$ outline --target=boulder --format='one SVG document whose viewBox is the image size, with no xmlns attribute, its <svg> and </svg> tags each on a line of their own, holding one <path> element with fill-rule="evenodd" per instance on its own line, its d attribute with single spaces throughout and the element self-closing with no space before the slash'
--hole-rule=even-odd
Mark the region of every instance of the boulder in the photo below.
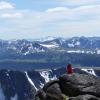
<svg viewBox="0 0 100 100">
<path fill-rule="evenodd" d="M 62 92 L 59 85 L 59 81 L 57 80 L 53 81 L 48 82 L 45 86 L 44 84 L 43 90 L 39 90 L 36 95 L 35 97 L 38 98 L 36 100 L 63 100 L 64 96 L 63 98 Z M 44 95 L 45 92 L 46 95 Z M 39 99 L 39 98 L 40 98 L 41 99 Z"/>
<path fill-rule="evenodd" d="M 88 95 L 80 95 L 76 97 L 69 98 L 69 100 L 100 100 L 100 98 L 98 98 L 92 95 L 90 95 L 86 94 Z"/>
<path fill-rule="evenodd" d="M 47 96 L 48 99 L 46 100 L 50 100 L 51 97 L 51 100 L 63 100 L 62 92 L 61 91 L 60 87 L 58 83 L 56 83 L 51 86 L 49 87 L 48 88 L 46 92 Z"/>
<path fill-rule="evenodd" d="M 41 89 L 38 91 L 37 92 L 35 96 L 35 100 L 45 100 L 46 98 L 46 93 Z"/>
<path fill-rule="evenodd" d="M 49 82 L 45 84 L 43 88 L 38 91 L 35 97 L 35 100 L 100 100 L 100 79 L 98 77 L 91 75 L 78 74 L 74 73 L 75 74 L 65 74 L 59 77 L 59 79 L 52 81 Z"/>
<path fill-rule="evenodd" d="M 59 82 L 61 89 L 63 93 L 69 96 L 76 96 L 84 94 L 88 94 L 93 95 L 99 97 L 100 97 L 100 79 L 92 75 L 77 74 L 65 74 L 60 77 L 59 78 Z"/>
</svg>

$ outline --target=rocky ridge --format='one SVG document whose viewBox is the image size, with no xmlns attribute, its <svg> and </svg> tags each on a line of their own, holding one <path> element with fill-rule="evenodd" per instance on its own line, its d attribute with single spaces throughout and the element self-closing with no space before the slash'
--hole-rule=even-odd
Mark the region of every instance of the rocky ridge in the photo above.
<svg viewBox="0 0 100 100">
<path fill-rule="evenodd" d="M 35 96 L 35 100 L 100 100 L 100 78 L 99 78 L 95 76 L 91 75 L 79 74 L 76 73 L 72 74 L 65 74 L 59 77 L 57 80 L 51 81 L 44 85 L 44 87 L 37 92 Z"/>
<path fill-rule="evenodd" d="M 54 87 L 52 88 L 55 88 L 53 91 L 54 95 L 55 93 L 59 94 L 59 90 L 62 95 L 66 97 L 64 94 L 62 94 L 62 90 L 60 89 L 59 82 L 59 77 L 65 73 L 66 73 L 66 68 L 61 68 L 57 69 L 53 69 L 39 70 L 23 71 L 8 70 L 4 69 L 6 70 L 0 70 L 0 100 L 34 100 L 34 97 L 36 93 L 39 89 L 41 89 L 40 94 L 43 90 L 44 91 L 43 94 L 45 97 L 45 90 L 46 92 L 48 87 L 50 87 L 50 89 L 47 90 L 49 91 L 51 91 L 52 87 L 51 87 L 52 84 L 56 84 L 52 86 Z M 89 69 L 81 68 L 83 69 L 77 68 L 75 68 L 73 69 L 75 73 L 83 74 L 83 75 L 87 74 L 85 75 L 91 74 L 97 77 L 100 77 L 100 70 L 93 69 Z M 43 85 L 44 87 L 44 90 L 40 88 L 43 88 Z M 56 87 L 57 87 L 59 88 L 57 88 L 58 90 L 56 91 Z M 86 97 L 84 98 L 87 98 L 87 94 Z M 80 98 L 80 97 L 81 96 L 77 97 Z M 49 82 L 50 84 L 47 83 Z M 45 84 L 45 87 L 44 85 Z"/>
</svg>

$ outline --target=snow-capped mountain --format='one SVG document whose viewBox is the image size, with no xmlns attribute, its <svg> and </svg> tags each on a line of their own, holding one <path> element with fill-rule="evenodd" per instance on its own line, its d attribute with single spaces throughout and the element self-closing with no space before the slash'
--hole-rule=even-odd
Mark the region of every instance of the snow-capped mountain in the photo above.
<svg viewBox="0 0 100 100">
<path fill-rule="evenodd" d="M 0 69 L 4 68 L 9 69 L 11 68 L 16 69 L 20 69 L 20 66 L 22 70 L 30 68 L 29 69 L 36 67 L 38 68 L 43 67 L 47 68 L 48 66 L 52 68 L 53 67 L 62 67 L 66 65 L 67 63 L 71 63 L 76 65 L 89 66 L 100 66 L 100 38 L 98 37 L 81 37 L 65 38 L 58 38 L 48 37 L 48 38 L 40 40 L 28 40 L 24 39 L 20 40 L 0 40 Z"/>
<path fill-rule="evenodd" d="M 55 69 L 51 70 L 51 69 L 44 70 L 40 70 L 26 71 L 22 72 L 18 71 L 4 70 L 0 70 L 0 100 L 34 100 L 34 96 L 37 90 L 43 87 L 45 83 L 50 82 L 48 81 L 53 80 L 57 78 L 61 75 L 65 73 L 66 73 L 66 69 L 64 68 L 58 68 L 60 69 Z M 100 70 L 86 69 L 87 68 L 82 69 L 78 68 L 75 68 L 74 71 L 76 73 L 91 74 L 96 76 L 100 76 Z"/>
<path fill-rule="evenodd" d="M 40 39 L 36 39 L 36 41 L 44 42 L 47 41 L 51 41 L 57 38 L 55 37 L 47 36 L 49 37 L 45 37 Z"/>
<path fill-rule="evenodd" d="M 38 52 L 43 52 L 55 50 L 58 52 L 58 51 L 61 52 L 65 52 L 63 51 L 70 53 L 81 53 L 100 54 L 100 38 L 96 37 L 98 38 L 94 37 L 95 38 L 78 37 L 75 37 L 67 39 L 62 38 L 48 37 L 46 38 L 45 38 L 38 40 L 32 40 L 34 41 L 22 39 L 23 40 L 0 40 L 0 51 L 6 51 L 6 52 L 10 51 L 14 53 L 26 55 Z"/>
</svg>

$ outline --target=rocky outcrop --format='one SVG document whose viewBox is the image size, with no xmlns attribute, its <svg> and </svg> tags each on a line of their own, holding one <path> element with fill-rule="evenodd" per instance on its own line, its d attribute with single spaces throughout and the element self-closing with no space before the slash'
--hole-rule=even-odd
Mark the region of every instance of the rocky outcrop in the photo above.
<svg viewBox="0 0 100 100">
<path fill-rule="evenodd" d="M 34 100 L 34 96 L 36 93 L 36 99 L 37 98 L 36 100 L 42 99 L 43 100 L 49 100 L 51 97 L 51 100 L 62 100 L 63 98 L 67 98 L 72 97 L 69 99 L 75 100 L 73 99 L 80 98 L 85 98 L 86 94 L 93 96 L 97 98 L 100 98 L 98 95 L 99 95 L 99 90 L 98 90 L 100 86 L 99 83 L 100 83 L 98 78 L 94 76 L 90 75 L 86 75 L 89 74 L 80 69 L 76 68 L 74 70 L 75 73 L 80 73 L 82 74 L 63 75 L 61 74 L 66 73 L 66 72 L 65 68 L 58 68 L 60 69 L 52 70 L 47 70 L 45 71 L 41 70 L 33 71 L 35 70 L 27 71 L 23 71 L 5 70 L 0 70 L 0 100 Z M 73 91 L 69 90 L 71 91 L 67 93 L 67 92 L 69 88 L 68 87 L 66 92 L 66 88 L 69 82 L 70 82 L 71 86 L 69 86 L 73 88 Z M 86 83 L 83 84 L 84 81 L 88 82 L 88 79 L 90 83 Z M 36 91 L 41 88 L 42 88 L 37 94 Z M 75 87 L 77 90 L 78 94 L 76 95 Z M 89 89 L 88 94 L 86 89 L 87 89 L 90 88 L 92 89 Z M 46 84 L 47 80 L 48 82 L 49 80 L 50 82 Z M 92 85 L 93 83 L 94 88 L 93 90 Z M 44 83 L 46 85 L 43 87 Z M 72 91 L 74 93 L 71 95 Z M 99 73 L 100 73 L 99 69 L 98 72 Z M 83 78 L 84 80 L 80 80 Z M 54 80 L 54 81 L 50 81 L 51 80 Z M 89 69 L 88 72 L 90 72 Z M 92 72 L 90 73 L 95 73 L 93 72 Z M 99 75 L 97 74 L 96 74 L 97 76 Z M 88 86 L 90 85 L 91 87 Z M 92 92 L 89 91 L 91 90 Z M 96 91 L 98 92 L 93 92 Z M 57 79 L 55 80 L 53 79 Z M 72 84 L 73 82 L 73 86 Z M 64 84 L 64 88 L 63 86 Z M 80 88 L 81 86 L 81 90 Z M 79 91 L 80 89 L 81 91 Z M 80 92 L 82 91 L 82 93 Z M 89 85 L 86 85 L 87 84 Z M 83 87 L 85 88 L 82 88 Z M 86 88 L 87 87 L 89 88 Z"/>
<path fill-rule="evenodd" d="M 100 100 L 100 79 L 97 77 L 92 75 L 76 74 L 71 74 L 69 75 L 65 74 L 61 76 L 57 79 L 58 80 L 52 81 L 50 82 L 45 85 L 44 86 L 41 90 L 38 91 L 35 97 L 35 100 Z"/>
<path fill-rule="evenodd" d="M 86 94 L 87 95 L 80 95 L 76 97 L 70 97 L 69 100 L 100 100 L 100 98 L 96 97 L 95 96 Z"/>
</svg>

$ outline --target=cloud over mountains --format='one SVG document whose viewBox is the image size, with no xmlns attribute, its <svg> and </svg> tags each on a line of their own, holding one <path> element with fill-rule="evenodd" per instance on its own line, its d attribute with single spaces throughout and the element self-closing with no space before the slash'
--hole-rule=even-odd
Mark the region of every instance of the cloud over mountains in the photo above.
<svg viewBox="0 0 100 100">
<path fill-rule="evenodd" d="M 96 37 L 97 36 L 99 36 L 100 28 L 99 29 L 100 23 L 100 1 L 98 0 L 75 0 L 55 0 L 51 1 L 47 0 L 46 2 L 45 9 L 43 10 L 40 9 L 44 7 L 40 5 L 44 4 L 43 3 L 45 4 L 45 1 L 42 2 L 42 4 L 40 0 L 37 1 L 39 2 L 33 1 L 32 3 L 35 7 L 37 3 L 37 7 L 38 6 L 41 6 L 35 9 L 28 7 L 33 5 L 27 5 L 27 7 L 23 7 L 24 3 L 29 3 L 25 0 L 25 1 L 22 6 L 22 8 L 18 8 L 19 4 L 14 2 L 8 2 L 4 0 L 0 2 L 0 22 L 1 20 L 0 27 L 0 37 L 3 38 L 40 38 L 41 36 L 45 37 L 46 36 L 57 36 L 70 37 L 70 33 L 71 34 L 74 36 L 78 36 L 82 35 L 89 36 L 93 36 L 95 32 Z M 54 4 L 50 5 L 50 2 L 54 2 Z M 11 34 L 11 36 L 8 36 L 8 34 Z M 28 1 L 30 2 L 32 1 Z"/>
</svg>

